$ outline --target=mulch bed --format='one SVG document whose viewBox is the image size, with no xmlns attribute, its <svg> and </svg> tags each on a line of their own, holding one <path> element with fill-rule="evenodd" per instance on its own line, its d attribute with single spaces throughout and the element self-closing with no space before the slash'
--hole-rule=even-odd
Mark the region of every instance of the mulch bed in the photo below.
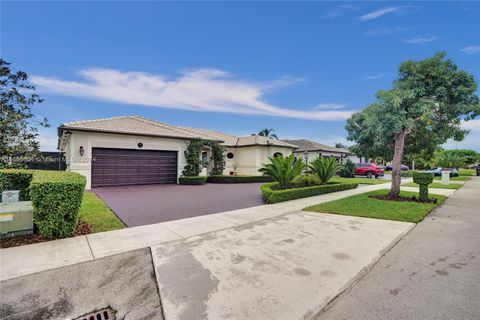
<svg viewBox="0 0 480 320">
<path fill-rule="evenodd" d="M 415 196 L 409 197 L 400 196 L 396 197 L 392 197 L 387 195 L 370 195 L 369 198 L 371 198 L 383 200 L 401 202 L 409 202 L 428 203 L 437 203 L 437 199 L 435 198 L 430 198 L 426 201 L 422 201 L 416 197 Z"/>
<path fill-rule="evenodd" d="M 53 238 L 44 238 L 43 236 L 36 234 L 32 234 L 30 235 L 24 235 L 11 237 L 0 239 L 0 248 L 6 248 L 19 246 L 38 243 L 45 242 L 57 239 Z M 91 233 L 91 226 L 87 223 L 83 221 L 79 220 L 76 229 L 74 233 L 71 237 L 89 234 Z"/>
</svg>

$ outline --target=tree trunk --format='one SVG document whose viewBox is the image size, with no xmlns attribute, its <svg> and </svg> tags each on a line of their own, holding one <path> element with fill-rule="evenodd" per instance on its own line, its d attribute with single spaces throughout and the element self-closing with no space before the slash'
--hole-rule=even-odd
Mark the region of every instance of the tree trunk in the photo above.
<svg viewBox="0 0 480 320">
<path fill-rule="evenodd" d="M 391 186 L 389 194 L 390 197 L 398 197 L 400 193 L 401 175 L 401 165 L 403 157 L 404 149 L 404 145 L 406 136 L 406 132 L 407 131 L 403 130 L 397 134 L 395 138 L 395 143 L 393 160 L 392 165 L 392 179 Z"/>
</svg>

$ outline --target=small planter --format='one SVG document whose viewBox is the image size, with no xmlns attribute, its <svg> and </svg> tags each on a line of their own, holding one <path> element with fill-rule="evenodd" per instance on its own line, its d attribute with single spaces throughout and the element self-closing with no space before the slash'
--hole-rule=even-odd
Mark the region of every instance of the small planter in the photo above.
<svg viewBox="0 0 480 320">
<path fill-rule="evenodd" d="M 233 171 L 230 171 L 230 175 L 233 176 L 237 176 L 237 172 Z"/>
</svg>

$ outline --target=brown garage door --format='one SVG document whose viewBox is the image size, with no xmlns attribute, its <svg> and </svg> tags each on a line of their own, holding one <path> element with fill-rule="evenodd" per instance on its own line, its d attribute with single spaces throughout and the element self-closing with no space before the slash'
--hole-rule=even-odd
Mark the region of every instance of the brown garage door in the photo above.
<svg viewBox="0 0 480 320">
<path fill-rule="evenodd" d="M 122 149 L 93 148 L 92 153 L 93 157 L 92 166 L 92 187 L 128 185 L 154 184 L 177 183 L 177 152 L 171 151 L 136 150 Z"/>
</svg>

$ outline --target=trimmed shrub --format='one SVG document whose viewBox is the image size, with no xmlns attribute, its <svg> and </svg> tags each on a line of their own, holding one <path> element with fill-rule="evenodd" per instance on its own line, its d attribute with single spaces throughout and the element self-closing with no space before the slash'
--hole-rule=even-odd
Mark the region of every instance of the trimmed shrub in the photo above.
<svg viewBox="0 0 480 320">
<path fill-rule="evenodd" d="M 48 238 L 62 238 L 70 236 L 74 233 L 78 220 L 78 215 L 81 204 L 86 183 L 86 178 L 78 173 L 53 171 L 35 171 L 30 186 L 30 193 L 32 204 L 34 208 L 34 221 L 41 235 Z"/>
<path fill-rule="evenodd" d="M 20 190 L 20 201 L 26 201 L 30 200 L 30 196 L 29 191 L 30 185 L 32 178 L 32 172 L 27 170 L 17 169 L 0 169 L 0 199 L 1 197 L 1 192 L 8 190 Z"/>
<path fill-rule="evenodd" d="M 311 186 L 320 185 L 321 183 L 319 178 L 315 175 L 300 175 L 302 176 L 297 176 L 292 182 L 292 187 L 297 188 L 307 187 Z"/>
<path fill-rule="evenodd" d="M 268 182 L 272 182 L 273 180 L 271 177 L 267 176 L 245 176 L 239 175 L 235 176 L 219 175 L 211 175 L 213 176 L 208 176 L 206 182 L 209 183 L 220 183 L 224 184 L 237 183 L 251 183 Z"/>
<path fill-rule="evenodd" d="M 419 185 L 419 199 L 422 201 L 427 201 L 428 199 L 428 185 L 432 183 L 433 181 L 433 174 L 429 173 L 421 172 L 415 172 L 414 176 L 413 174 L 413 182 Z"/>
<path fill-rule="evenodd" d="M 279 185 L 275 182 L 262 185 L 261 188 L 266 203 L 276 203 L 286 201 L 318 195 L 351 189 L 357 188 L 358 184 L 354 183 L 333 183 L 333 182 L 322 185 L 306 187 L 302 188 L 280 189 L 275 189 Z"/>
<path fill-rule="evenodd" d="M 310 170 L 320 178 L 321 184 L 326 184 L 337 172 L 344 167 L 336 162 L 338 161 L 333 157 L 329 157 L 325 158 L 320 155 L 315 159 L 313 160 L 309 166 Z"/>
<path fill-rule="evenodd" d="M 205 182 L 207 178 L 206 176 L 183 176 L 179 177 L 179 184 L 184 185 L 203 185 Z"/>
<path fill-rule="evenodd" d="M 416 172 L 415 170 L 404 170 L 406 171 L 401 171 L 401 177 L 413 177 Z"/>
<path fill-rule="evenodd" d="M 340 177 L 350 178 L 354 178 L 355 176 L 355 164 L 349 159 L 347 159 L 347 160 L 339 172 Z"/>
<path fill-rule="evenodd" d="M 281 155 L 274 157 L 268 157 L 270 163 L 264 165 L 259 171 L 265 175 L 272 177 L 272 179 L 278 183 L 280 188 L 285 189 L 289 186 L 294 178 L 300 175 L 305 167 L 302 159 L 296 159 L 294 155 L 292 154 L 286 157 Z"/>
</svg>

